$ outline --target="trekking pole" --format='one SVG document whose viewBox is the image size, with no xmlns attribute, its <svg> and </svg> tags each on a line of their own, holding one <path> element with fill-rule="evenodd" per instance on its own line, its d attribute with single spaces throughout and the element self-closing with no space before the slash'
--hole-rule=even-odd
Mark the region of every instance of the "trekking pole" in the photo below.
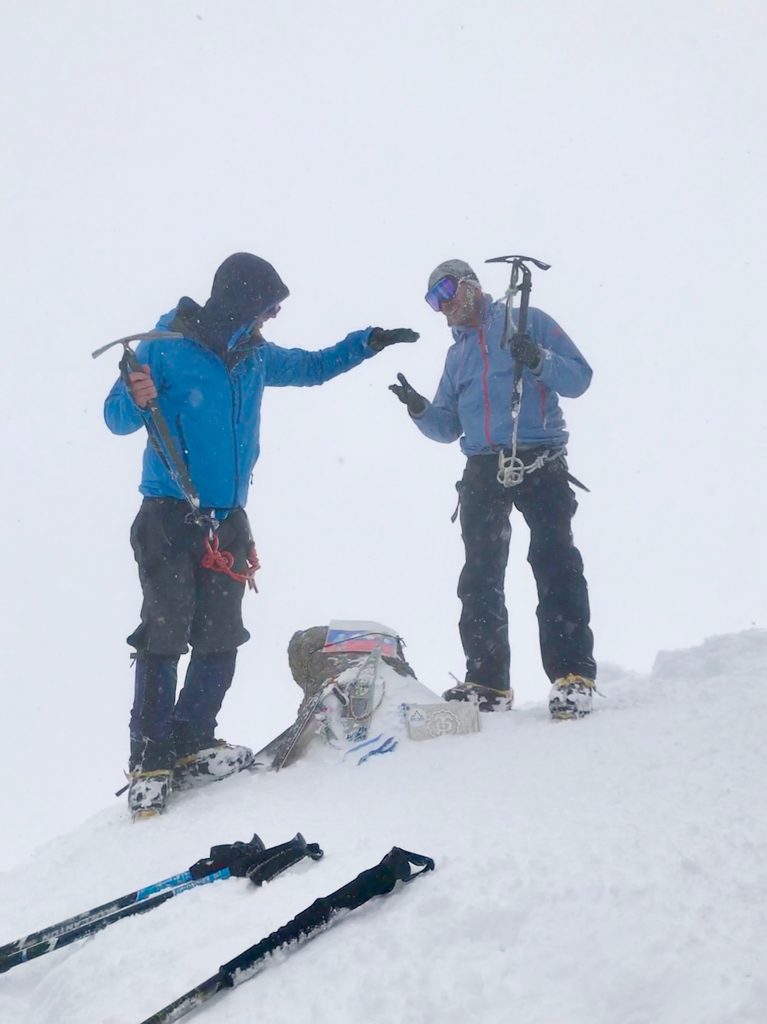
<svg viewBox="0 0 767 1024">
<path fill-rule="evenodd" d="M 142 1022 L 142 1024 L 171 1024 L 209 1000 L 223 989 L 232 988 L 248 980 L 258 972 L 266 959 L 275 952 L 305 941 L 326 928 L 344 913 L 353 910 L 376 897 L 388 894 L 400 883 L 407 883 L 424 873 L 434 869 L 434 861 L 430 858 L 394 847 L 376 866 L 361 873 L 349 883 L 326 897 L 320 898 L 286 924 L 224 965 L 212 976 Z"/>
<path fill-rule="evenodd" d="M 209 856 L 198 861 L 185 871 L 89 910 L 0 947 L 0 974 L 20 964 L 72 943 L 127 917 L 151 910 L 175 896 L 191 888 L 231 877 L 246 877 L 257 887 L 307 857 L 317 861 L 324 855 L 318 844 L 307 844 L 300 832 L 295 838 L 281 845 L 267 849 L 257 834 L 248 842 L 239 842 L 211 847 Z"/>
<path fill-rule="evenodd" d="M 511 274 L 509 286 L 506 292 L 506 314 L 502 348 L 510 348 L 513 335 L 526 333 L 530 294 L 532 287 L 532 272 L 527 264 L 531 263 L 543 271 L 550 269 L 550 265 L 532 257 L 515 255 L 487 259 L 485 263 L 504 263 L 511 264 Z M 524 475 L 524 463 L 516 456 L 519 419 L 523 386 L 523 365 L 521 359 L 516 358 L 512 386 L 511 410 L 512 430 L 511 455 L 506 457 L 501 450 L 499 457 L 498 481 L 505 487 L 515 486 L 522 482 Z M 514 298 L 517 292 L 521 293 L 519 313 L 515 326 L 512 315 Z"/>
</svg>

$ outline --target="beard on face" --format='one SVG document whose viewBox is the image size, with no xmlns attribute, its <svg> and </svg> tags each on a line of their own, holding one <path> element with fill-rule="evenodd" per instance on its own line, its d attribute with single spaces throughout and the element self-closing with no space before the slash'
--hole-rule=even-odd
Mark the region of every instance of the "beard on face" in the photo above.
<svg viewBox="0 0 767 1024">
<path fill-rule="evenodd" d="M 446 318 L 449 326 L 471 326 L 477 319 L 477 313 L 481 299 L 481 289 L 477 287 L 466 287 L 461 301 L 455 304 L 449 311 L 445 311 Z"/>
</svg>

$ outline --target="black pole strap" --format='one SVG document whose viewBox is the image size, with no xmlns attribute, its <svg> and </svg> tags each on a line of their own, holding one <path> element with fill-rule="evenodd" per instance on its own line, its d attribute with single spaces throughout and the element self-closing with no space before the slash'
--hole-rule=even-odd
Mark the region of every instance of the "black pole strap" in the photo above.
<svg viewBox="0 0 767 1024">
<path fill-rule="evenodd" d="M 193 878 L 201 877 L 227 868 L 234 877 L 247 877 L 256 887 L 271 880 L 290 867 L 307 857 L 313 860 L 320 860 L 325 852 L 315 843 L 307 843 L 302 834 L 298 833 L 293 839 L 283 844 L 266 849 L 256 835 L 250 843 L 241 843 L 212 847 L 209 856 L 195 863 L 189 870 Z M 259 842 L 261 846 L 255 846 L 255 839 Z"/>
</svg>

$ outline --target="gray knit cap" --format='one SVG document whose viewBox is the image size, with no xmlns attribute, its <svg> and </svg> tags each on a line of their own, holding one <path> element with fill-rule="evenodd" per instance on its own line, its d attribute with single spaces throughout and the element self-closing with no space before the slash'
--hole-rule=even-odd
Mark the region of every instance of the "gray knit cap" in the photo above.
<svg viewBox="0 0 767 1024">
<path fill-rule="evenodd" d="M 431 290 L 438 281 L 447 276 L 452 276 L 459 280 L 461 279 L 468 278 L 478 281 L 477 276 L 469 264 L 462 260 L 458 259 L 450 259 L 438 265 L 431 273 L 428 282 L 427 291 Z"/>
</svg>

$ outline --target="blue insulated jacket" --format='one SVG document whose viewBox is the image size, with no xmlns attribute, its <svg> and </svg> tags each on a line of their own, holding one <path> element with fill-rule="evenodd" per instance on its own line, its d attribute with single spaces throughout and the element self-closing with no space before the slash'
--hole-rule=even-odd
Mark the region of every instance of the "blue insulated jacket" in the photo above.
<svg viewBox="0 0 767 1024">
<path fill-rule="evenodd" d="M 371 328 L 353 332 L 335 346 L 320 350 L 286 349 L 266 341 L 235 348 L 227 363 L 204 344 L 192 339 L 143 341 L 135 349 L 139 363 L 148 364 L 158 392 L 159 405 L 200 497 L 202 507 L 225 510 L 246 505 L 251 473 L 260 453 L 259 433 L 261 400 L 265 386 L 309 386 L 321 384 L 356 366 L 374 354 L 367 343 Z M 108 428 L 115 434 L 129 434 L 142 428 L 148 415 L 136 406 L 122 377 L 113 386 L 105 402 L 104 415 Z M 139 491 L 146 496 L 183 498 L 183 494 L 154 447 L 148 442 L 143 457 L 143 472 Z M 165 330 L 174 319 L 175 310 L 159 321 L 158 327 Z"/>
<path fill-rule="evenodd" d="M 488 302 L 481 328 L 453 328 L 454 341 L 447 353 L 444 370 L 434 399 L 414 421 L 424 435 L 436 441 L 448 443 L 460 438 L 462 451 L 467 455 L 495 452 L 512 444 L 511 404 L 515 359 L 507 349 L 502 349 L 506 311 L 505 301 Z M 569 438 L 557 396 L 578 397 L 588 388 L 593 371 L 572 341 L 551 317 L 538 309 L 529 308 L 527 332 L 542 350 L 543 362 L 538 374 L 524 368 L 522 398 L 519 417 L 518 444 L 521 448 L 542 446 L 563 447 Z M 518 313 L 516 309 L 512 315 L 516 324 Z"/>
</svg>

